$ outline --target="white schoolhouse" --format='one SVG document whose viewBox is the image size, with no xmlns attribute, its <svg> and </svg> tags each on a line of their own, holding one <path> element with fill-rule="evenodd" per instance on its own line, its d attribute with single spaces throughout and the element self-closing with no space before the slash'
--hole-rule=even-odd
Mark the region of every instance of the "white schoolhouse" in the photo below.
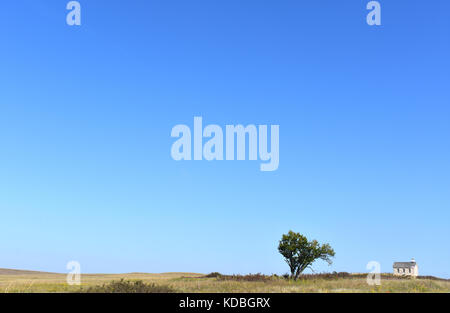
<svg viewBox="0 0 450 313">
<path fill-rule="evenodd" d="M 411 276 L 415 277 L 419 275 L 418 265 L 417 264 L 414 258 L 409 262 L 395 262 L 393 265 L 393 274 L 396 276 Z"/>
</svg>

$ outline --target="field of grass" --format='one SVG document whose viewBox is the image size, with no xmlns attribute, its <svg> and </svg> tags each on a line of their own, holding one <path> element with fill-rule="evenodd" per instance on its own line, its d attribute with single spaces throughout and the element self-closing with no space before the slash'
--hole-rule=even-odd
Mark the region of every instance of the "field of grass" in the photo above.
<svg viewBox="0 0 450 313">
<path fill-rule="evenodd" d="M 166 286 L 177 292 L 188 292 L 201 293 L 205 292 L 220 293 L 233 293 L 237 292 L 248 293 L 289 293 L 342 292 L 346 293 L 361 292 L 380 292 L 385 293 L 408 292 L 416 293 L 429 292 L 450 292 L 450 281 L 428 278 L 409 279 L 405 278 L 395 278 L 390 275 L 383 275 L 380 286 L 369 286 L 366 282 L 364 275 L 347 275 L 343 277 L 334 277 L 330 275 L 308 275 L 297 281 L 287 280 L 278 276 L 251 275 L 245 276 L 233 276 L 207 275 L 191 273 L 173 273 L 151 274 L 141 273 L 119 274 L 88 274 L 82 275 L 82 286 L 69 286 L 66 282 L 66 274 L 60 274 L 37 272 L 0 270 L 0 293 L 40 293 L 85 292 L 91 287 L 98 286 L 123 279 L 131 281 L 142 281 L 147 284 L 153 284 L 157 286 Z"/>
</svg>

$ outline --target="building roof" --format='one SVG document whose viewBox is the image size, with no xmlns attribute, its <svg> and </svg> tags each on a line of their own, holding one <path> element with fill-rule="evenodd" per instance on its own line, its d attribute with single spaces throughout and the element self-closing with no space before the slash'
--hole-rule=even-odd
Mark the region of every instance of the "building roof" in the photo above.
<svg viewBox="0 0 450 313">
<path fill-rule="evenodd" d="M 405 268 L 414 267 L 416 264 L 416 262 L 395 262 L 393 265 L 394 268 Z"/>
</svg>

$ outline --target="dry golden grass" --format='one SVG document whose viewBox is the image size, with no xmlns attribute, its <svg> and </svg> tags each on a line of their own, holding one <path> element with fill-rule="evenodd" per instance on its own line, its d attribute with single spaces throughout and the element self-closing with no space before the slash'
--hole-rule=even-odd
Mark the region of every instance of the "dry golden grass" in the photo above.
<svg viewBox="0 0 450 313">
<path fill-rule="evenodd" d="M 141 280 L 146 283 L 154 283 L 158 285 L 170 286 L 178 292 L 187 292 L 202 293 L 206 292 L 219 293 L 234 293 L 238 292 L 247 293 L 311 293 L 322 292 L 329 293 L 336 292 L 340 293 L 369 292 L 393 293 L 398 292 L 450 292 L 450 281 L 423 279 L 383 279 L 381 286 L 374 287 L 367 284 L 364 278 L 313 279 L 292 281 L 277 277 L 263 281 L 238 281 L 231 279 L 221 279 L 214 277 L 209 278 L 202 274 L 188 273 L 173 273 L 151 274 L 141 273 L 119 274 L 88 274 L 82 275 L 82 286 L 69 286 L 66 282 L 66 274 L 43 273 L 35 272 L 11 273 L 6 275 L 0 272 L 0 293 L 43 293 L 80 292 L 91 286 L 95 286 L 122 279 L 131 280 Z"/>
</svg>

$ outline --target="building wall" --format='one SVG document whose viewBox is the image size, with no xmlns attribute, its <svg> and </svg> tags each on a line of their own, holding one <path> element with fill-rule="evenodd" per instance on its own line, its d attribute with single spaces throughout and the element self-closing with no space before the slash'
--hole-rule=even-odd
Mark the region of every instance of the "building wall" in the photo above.
<svg viewBox="0 0 450 313">
<path fill-rule="evenodd" d="M 414 276 L 419 276 L 419 271 L 417 263 L 414 268 Z"/>
</svg>

